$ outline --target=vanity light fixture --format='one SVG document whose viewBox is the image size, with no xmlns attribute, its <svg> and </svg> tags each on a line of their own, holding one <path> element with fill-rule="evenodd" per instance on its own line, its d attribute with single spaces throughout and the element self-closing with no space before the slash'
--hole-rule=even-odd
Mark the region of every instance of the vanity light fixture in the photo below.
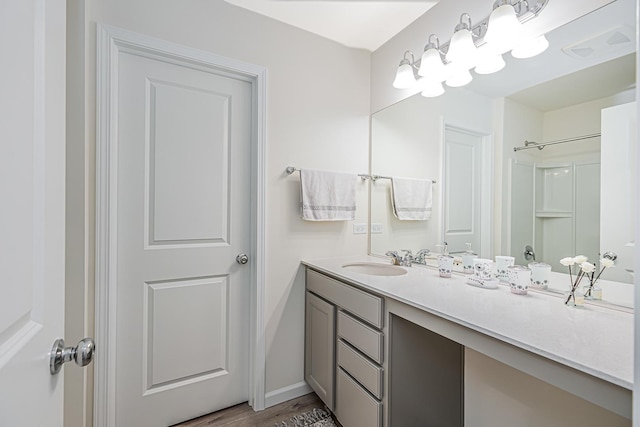
<svg viewBox="0 0 640 427">
<path fill-rule="evenodd" d="M 442 60 L 439 39 L 435 34 L 431 34 L 428 39 L 428 42 L 424 49 L 421 59 L 420 66 L 418 73 L 421 76 L 430 78 L 433 81 L 437 81 L 442 82 L 445 78 L 445 65 Z M 431 41 L 435 38 L 435 43 Z"/>
<path fill-rule="evenodd" d="M 471 82 L 473 78 L 469 70 L 465 65 L 453 62 L 449 64 L 448 63 L 447 67 L 450 71 L 448 73 L 448 77 L 445 82 L 449 87 L 461 87 Z"/>
<path fill-rule="evenodd" d="M 496 72 L 504 68 L 505 64 L 502 54 L 511 51 L 512 57 L 520 59 L 529 58 L 543 52 L 549 44 L 544 35 L 528 35 L 524 24 L 529 20 L 536 17 L 544 8 L 550 0 L 496 0 L 493 4 L 493 12 L 486 18 L 473 26 L 469 13 L 463 13 L 449 42 L 442 45 L 435 34 L 430 34 L 419 63 L 415 61 L 411 51 L 406 51 L 397 71 L 393 86 L 397 88 L 420 90 L 423 96 L 430 97 L 438 96 L 444 92 L 443 81 L 450 87 L 464 86 L 472 81 L 473 77 L 469 71 L 472 67 L 477 74 L 488 74 Z M 416 72 L 421 78 L 416 81 Z"/>
<path fill-rule="evenodd" d="M 511 55 L 515 58 L 522 59 L 533 57 L 545 51 L 548 47 L 549 43 L 544 34 L 537 37 L 530 37 L 526 39 L 511 51 Z"/>
<path fill-rule="evenodd" d="M 482 58 L 473 70 L 478 74 L 483 74 L 481 75 L 491 74 L 499 71 L 503 69 L 506 65 L 505 61 L 500 54 L 494 54 Z"/>
<path fill-rule="evenodd" d="M 467 69 L 472 68 L 475 64 L 477 55 L 476 48 L 471 30 L 472 27 L 470 14 L 466 13 L 462 13 L 459 24 L 455 27 L 453 35 L 451 39 L 448 51 L 445 57 L 448 62 L 455 62 L 467 67 Z"/>
<path fill-rule="evenodd" d="M 407 51 L 404 53 L 404 57 L 400 63 L 398 68 L 396 74 L 393 84 L 394 87 L 400 89 L 406 89 L 410 88 L 416 84 L 416 79 L 414 73 L 414 57 L 412 51 Z M 411 59 L 407 58 L 410 54 Z"/>
<path fill-rule="evenodd" d="M 488 27 L 484 39 L 485 43 L 492 47 L 494 51 L 501 54 L 512 49 L 520 43 L 524 36 L 524 28 L 518 19 L 514 5 L 510 4 L 510 0 L 499 0 L 494 3 L 494 9 L 489 18 Z M 519 2 L 521 8 L 523 3 Z"/>
<path fill-rule="evenodd" d="M 491 47 L 486 44 L 478 48 L 479 55 L 479 59 L 477 64 L 474 70 L 477 74 L 483 74 L 481 75 L 491 74 L 501 70 L 506 66 L 506 64 L 500 53 L 497 53 L 491 49 Z"/>
<path fill-rule="evenodd" d="M 436 97 L 441 95 L 445 92 L 442 82 L 434 80 L 430 80 L 423 78 L 424 82 L 423 90 L 421 91 L 421 95 L 425 97 Z"/>
</svg>

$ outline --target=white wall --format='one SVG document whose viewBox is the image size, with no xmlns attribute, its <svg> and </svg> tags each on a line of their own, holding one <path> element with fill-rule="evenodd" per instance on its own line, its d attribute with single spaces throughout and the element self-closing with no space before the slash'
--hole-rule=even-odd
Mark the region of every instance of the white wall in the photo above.
<svg viewBox="0 0 640 427">
<path fill-rule="evenodd" d="M 346 47 L 293 27 L 220 1 L 181 0 L 91 0 L 86 3 L 86 13 L 79 4 L 69 6 L 84 17 L 84 28 L 74 28 L 72 35 L 85 42 L 82 48 L 76 48 L 74 61 L 78 71 L 73 84 L 80 93 L 86 93 L 73 108 L 84 113 L 75 115 L 74 127 L 84 129 L 84 141 L 75 144 L 89 158 L 85 169 L 75 157 L 79 169 L 68 186 L 78 197 L 72 208 L 81 210 L 89 223 L 75 225 L 71 232 L 80 234 L 79 240 L 84 242 L 82 255 L 92 258 L 94 219 L 93 221 L 95 158 L 95 58 L 96 22 L 119 27 L 266 67 L 268 71 L 267 92 L 267 224 L 266 249 L 267 253 L 266 302 L 266 392 L 272 392 L 270 402 L 277 401 L 280 389 L 303 385 L 304 277 L 299 263 L 301 258 L 366 254 L 366 235 L 353 236 L 351 222 L 314 223 L 301 221 L 298 214 L 299 175 L 287 176 L 284 171 L 287 165 L 305 168 L 318 168 L 364 173 L 368 170 L 369 78 L 370 54 L 365 51 Z M 367 222 L 367 202 L 365 186 L 359 185 L 357 222 Z M 81 292 L 92 296 L 93 276 L 91 272 L 85 281 L 70 283 L 70 293 Z M 91 325 L 93 317 L 92 301 L 87 301 L 89 312 L 81 314 Z"/>
</svg>

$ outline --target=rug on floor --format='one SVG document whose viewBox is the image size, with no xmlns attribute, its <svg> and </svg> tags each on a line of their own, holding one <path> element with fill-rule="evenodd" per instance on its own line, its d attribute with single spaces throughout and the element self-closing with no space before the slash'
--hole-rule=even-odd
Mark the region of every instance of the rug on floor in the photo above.
<svg viewBox="0 0 640 427">
<path fill-rule="evenodd" d="M 328 411 L 318 408 L 314 408 L 313 410 L 294 416 L 288 420 L 275 425 L 275 427 L 336 427 Z"/>
</svg>

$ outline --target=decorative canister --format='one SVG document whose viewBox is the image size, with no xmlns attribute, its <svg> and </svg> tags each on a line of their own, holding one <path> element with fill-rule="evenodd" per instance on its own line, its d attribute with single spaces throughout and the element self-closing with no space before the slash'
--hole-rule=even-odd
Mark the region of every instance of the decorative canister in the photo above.
<svg viewBox="0 0 640 427">
<path fill-rule="evenodd" d="M 481 282 L 488 280 L 494 279 L 493 272 L 493 268 L 494 262 L 490 259 L 477 258 L 473 260 L 474 276 L 475 279 Z"/>
<path fill-rule="evenodd" d="M 531 280 L 530 284 L 532 288 L 541 289 L 547 289 L 551 270 L 551 265 L 541 262 L 533 262 L 528 264 L 528 266 L 531 270 Z"/>
<path fill-rule="evenodd" d="M 531 270 L 530 268 L 518 265 L 514 265 L 507 268 L 508 272 L 508 279 L 512 293 L 519 295 L 526 295 L 528 291 L 529 284 L 531 280 Z"/>
<path fill-rule="evenodd" d="M 474 274 L 473 263 L 474 259 L 478 258 L 478 255 L 474 253 L 471 249 L 471 243 L 466 243 L 467 248 L 465 252 L 464 252 L 462 256 L 463 272 L 466 274 Z"/>
<path fill-rule="evenodd" d="M 496 256 L 496 278 L 502 281 L 508 281 L 508 268 L 514 265 L 515 261 L 515 258 L 511 256 Z"/>
<path fill-rule="evenodd" d="M 440 277 L 450 278 L 452 273 L 454 261 L 454 257 L 450 255 L 438 255 L 438 263 L 439 273 Z"/>
</svg>

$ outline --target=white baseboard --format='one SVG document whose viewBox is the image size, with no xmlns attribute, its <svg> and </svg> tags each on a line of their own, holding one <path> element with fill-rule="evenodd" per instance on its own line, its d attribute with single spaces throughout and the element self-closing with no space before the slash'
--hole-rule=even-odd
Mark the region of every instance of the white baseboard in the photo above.
<svg viewBox="0 0 640 427">
<path fill-rule="evenodd" d="M 305 381 L 301 381 L 301 382 L 285 387 L 272 391 L 266 393 L 265 398 L 265 408 L 273 406 L 289 400 L 297 398 L 312 392 L 312 390 L 309 386 Z"/>
</svg>

